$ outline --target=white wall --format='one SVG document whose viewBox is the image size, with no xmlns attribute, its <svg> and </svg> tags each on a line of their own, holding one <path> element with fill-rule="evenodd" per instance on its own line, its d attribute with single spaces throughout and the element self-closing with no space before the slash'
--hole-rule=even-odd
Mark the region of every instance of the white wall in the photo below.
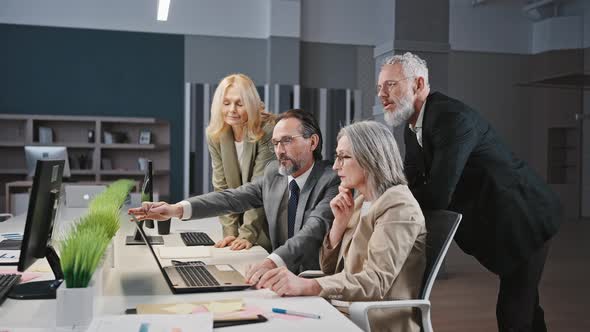
<svg viewBox="0 0 590 332">
<path fill-rule="evenodd" d="M 377 26 L 375 19 L 377 15 L 377 0 L 301 0 L 301 38 L 303 41 L 327 43 L 349 44 L 360 45 L 375 45 Z"/>
<path fill-rule="evenodd" d="M 521 13 L 522 1 L 489 1 L 479 6 L 472 6 L 472 0 L 450 0 L 449 41 L 453 50 L 499 53 L 508 53 L 527 54 L 531 52 L 532 23 Z"/>
<path fill-rule="evenodd" d="M 171 0 L 168 22 L 161 22 L 156 20 L 157 8 L 157 0 L 5 0 L 1 0 L 0 5 L 0 23 L 63 27 L 68 27 L 115 30 L 183 34 L 254 38 L 267 38 L 269 34 L 269 0 Z"/>
</svg>

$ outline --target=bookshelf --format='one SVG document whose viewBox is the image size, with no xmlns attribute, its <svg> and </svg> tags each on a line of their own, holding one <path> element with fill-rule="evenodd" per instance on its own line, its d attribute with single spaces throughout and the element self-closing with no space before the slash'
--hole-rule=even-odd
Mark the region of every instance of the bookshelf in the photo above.
<svg viewBox="0 0 590 332">
<path fill-rule="evenodd" d="M 71 177 L 64 182 L 107 183 L 122 178 L 137 180 L 143 180 L 144 171 L 139 168 L 138 158 L 152 159 L 154 166 L 154 190 L 159 193 L 161 199 L 167 199 L 169 195 L 170 181 L 170 126 L 168 122 L 153 118 L 131 117 L 56 116 L 0 114 L 0 153 L 2 157 L 0 163 L 0 212 L 8 211 L 10 207 L 6 206 L 7 196 L 6 183 L 27 180 L 24 146 L 67 146 L 71 172 Z M 52 137 L 51 144 L 43 141 L 49 131 Z M 144 137 L 148 132 L 149 142 Z M 141 134 L 144 139 L 140 145 Z M 92 137 L 88 136 L 92 132 Z"/>
</svg>

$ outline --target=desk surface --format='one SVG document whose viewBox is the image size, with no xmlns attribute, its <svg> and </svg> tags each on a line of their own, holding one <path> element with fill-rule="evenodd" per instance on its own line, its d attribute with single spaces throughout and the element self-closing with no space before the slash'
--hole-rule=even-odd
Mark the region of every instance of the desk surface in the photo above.
<svg viewBox="0 0 590 332">
<path fill-rule="evenodd" d="M 173 303 L 242 298 L 246 304 L 258 307 L 269 313 L 269 322 L 226 328 L 222 330 L 257 331 L 291 331 L 307 329 L 315 331 L 327 328 L 337 328 L 341 331 L 359 331 L 358 327 L 321 297 L 280 297 L 270 290 L 248 290 L 232 292 L 203 293 L 172 295 L 153 257 L 145 246 L 124 246 L 125 236 L 133 233 L 135 225 L 122 219 L 122 226 L 114 239 L 112 267 L 106 266 L 103 295 L 98 299 L 97 315 L 121 315 L 127 309 L 143 303 Z M 20 301 L 7 299 L 0 307 L 0 328 L 36 328 L 42 331 L 55 331 L 56 307 L 56 300 L 40 300 Z M 207 232 L 214 241 L 222 238 L 221 227 L 216 218 L 186 221 L 173 220 L 170 235 L 163 236 L 167 246 L 183 245 L 178 233 L 185 230 Z M 212 257 L 200 259 L 208 263 L 231 264 L 243 274 L 248 265 L 264 259 L 267 254 L 261 247 L 249 251 L 231 252 L 226 248 L 212 250 Z M 272 307 L 279 307 L 297 311 L 318 313 L 322 318 L 318 320 L 306 318 L 297 320 L 287 320 L 273 317 L 270 313 Z M 72 221 L 84 213 L 85 209 L 70 209 L 60 209 L 55 227 L 54 236 L 68 229 Z M 21 215 L 0 224 L 0 232 L 23 232 L 26 217 Z M 0 272 L 16 268 L 3 266 Z M 170 265 L 170 260 L 161 260 L 163 265 Z M 155 234 L 156 230 L 146 229 L 148 234 Z M 68 330 L 59 327 L 59 331 Z"/>
</svg>

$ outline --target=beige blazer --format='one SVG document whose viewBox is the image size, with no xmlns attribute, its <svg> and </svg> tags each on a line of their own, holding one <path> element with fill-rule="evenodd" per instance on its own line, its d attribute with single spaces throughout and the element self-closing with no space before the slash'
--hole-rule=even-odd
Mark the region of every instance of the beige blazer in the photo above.
<svg viewBox="0 0 590 332">
<path fill-rule="evenodd" d="M 344 301 L 370 301 L 408 299 L 416 299 L 419 295 L 426 263 L 426 235 L 425 220 L 419 205 L 406 185 L 398 185 L 389 189 L 374 202 L 365 216 L 360 218 L 360 210 L 364 200 L 361 194 L 355 201 L 355 210 L 340 243 L 334 247 L 330 247 L 327 234 L 320 255 L 320 264 L 323 272 L 331 275 L 316 279 L 322 288 L 321 297 Z M 369 315 L 371 327 L 374 331 L 420 331 L 420 326 L 416 317 L 411 309 L 381 310 L 370 310 Z"/>
<path fill-rule="evenodd" d="M 212 179 L 214 190 L 219 191 L 232 188 L 236 188 L 250 181 L 254 178 L 263 175 L 265 166 L 272 160 L 276 159 L 275 155 L 269 148 L 274 125 L 268 122 L 263 125 L 264 136 L 256 142 L 251 142 L 244 140 L 241 165 L 238 161 L 232 130 L 225 130 L 220 136 L 218 141 L 214 141 L 208 135 L 207 140 L 212 163 L 213 174 Z M 230 235 L 245 239 L 254 244 L 260 245 L 268 251 L 272 251 L 268 233 L 268 226 L 263 209 L 259 208 L 246 211 L 242 214 L 232 214 L 221 216 L 219 220 L 222 224 L 224 237 Z"/>
</svg>

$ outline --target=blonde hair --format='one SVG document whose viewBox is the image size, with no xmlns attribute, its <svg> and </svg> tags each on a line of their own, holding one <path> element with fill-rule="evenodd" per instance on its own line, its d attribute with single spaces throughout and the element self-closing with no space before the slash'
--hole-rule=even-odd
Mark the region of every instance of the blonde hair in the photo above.
<svg viewBox="0 0 590 332">
<path fill-rule="evenodd" d="M 274 123 L 274 115 L 264 112 L 265 107 L 259 96 L 254 83 L 249 77 L 243 74 L 238 73 L 229 75 L 222 79 L 214 93 L 211 108 L 211 115 L 209 124 L 206 130 L 207 135 L 214 140 L 218 140 L 222 132 L 231 128 L 225 123 L 222 112 L 223 100 L 228 88 L 233 86 L 238 90 L 240 97 L 248 116 L 248 120 L 244 129 L 244 136 L 246 140 L 253 142 L 258 141 L 264 134 L 263 127 L 265 123 Z"/>
</svg>

